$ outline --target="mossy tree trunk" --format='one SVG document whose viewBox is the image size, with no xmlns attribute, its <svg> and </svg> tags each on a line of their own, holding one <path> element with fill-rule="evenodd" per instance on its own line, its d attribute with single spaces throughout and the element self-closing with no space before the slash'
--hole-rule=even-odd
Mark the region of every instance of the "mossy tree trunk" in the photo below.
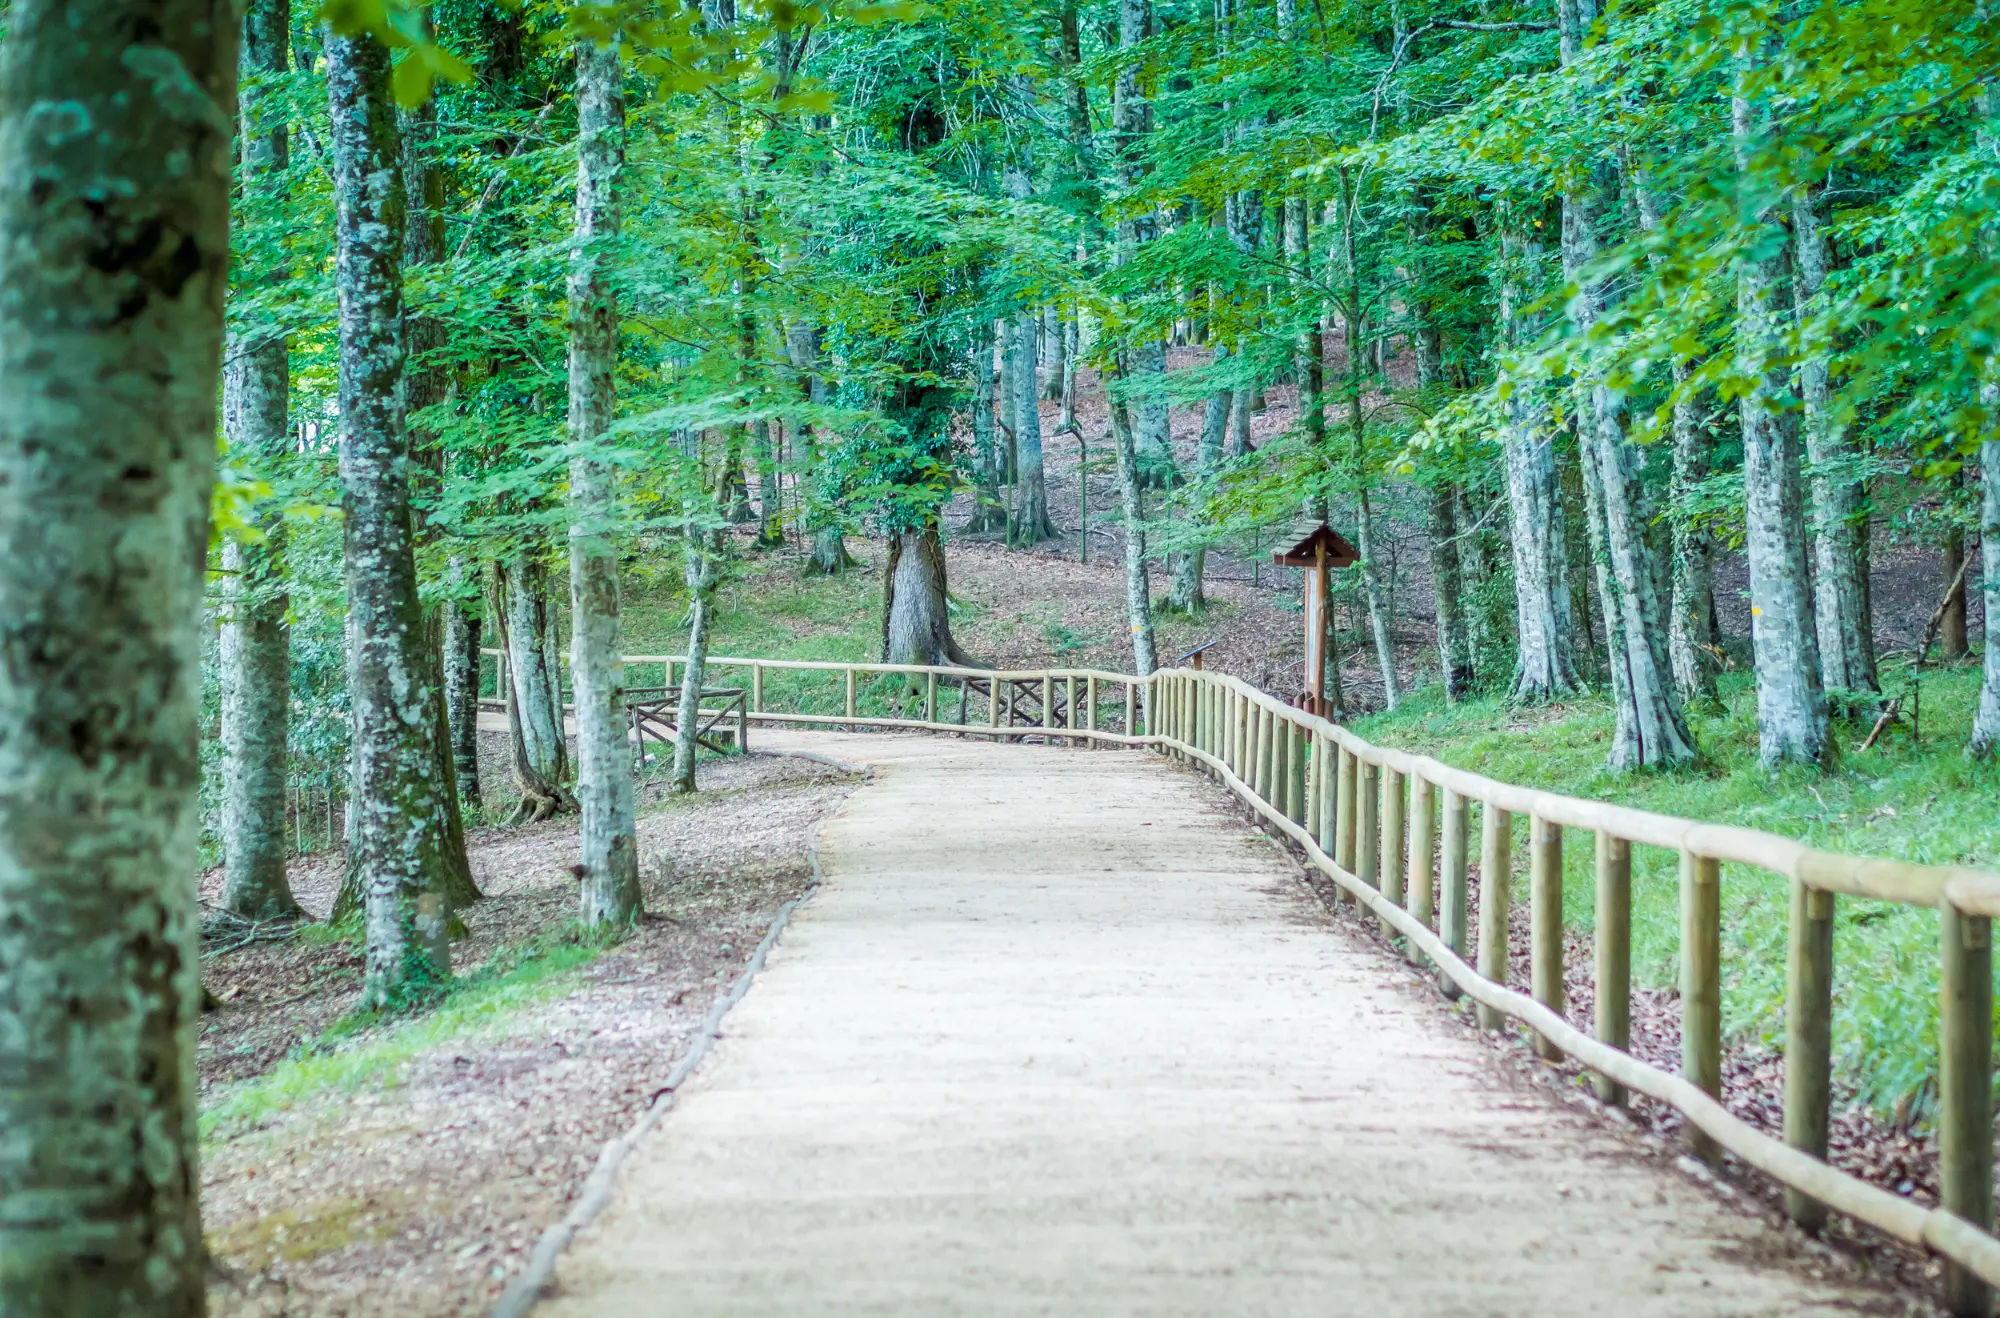
<svg viewBox="0 0 2000 1318">
<path fill-rule="evenodd" d="M 299 915 L 287 878 L 286 798 L 290 691 L 290 650 L 283 562 L 285 526 L 282 508 L 274 498 L 253 509 L 246 520 L 262 541 L 230 537 L 223 549 L 225 608 L 219 643 L 224 791 L 222 826 L 225 866 L 221 905 L 232 913 L 255 920 Z M 224 376 L 224 428 L 233 455 L 263 467 L 282 462 L 290 447 L 288 345 L 281 327 L 255 322 L 236 334 Z M 268 112 L 268 89 L 258 87 L 243 97 L 242 150 L 245 187 L 282 202 L 289 141 L 288 124 Z M 256 0 L 244 18 L 243 69 L 262 79 L 289 73 L 290 0 Z"/>
<path fill-rule="evenodd" d="M 449 977 L 448 898 L 433 862 L 446 816 L 439 783 L 434 655 L 428 653 L 415 565 L 408 434 L 403 409 L 406 352 L 402 276 L 406 208 L 388 50 L 371 36 L 342 37 L 328 32 L 325 45 L 336 202 L 336 284 L 339 300 L 340 478 L 342 483 L 354 792 L 348 861 L 362 898 L 366 951 L 362 1004 L 390 1007 L 436 987 Z"/>
<path fill-rule="evenodd" d="M 1783 405 L 1789 386 L 1779 299 L 1784 291 L 1785 245 L 1769 243 L 1742 258 L 1737 279 L 1738 371 L 1754 381 L 1740 402 L 1746 500 L 1746 538 L 1756 676 L 1760 758 L 1768 767 L 1784 762 L 1819 764 L 1828 751 L 1827 713 L 1807 579 L 1802 480 L 1797 426 Z M 1739 169 L 1747 170 L 1767 128 L 1766 115 L 1741 94 L 1733 99 L 1732 124 Z"/>
<path fill-rule="evenodd" d="M 612 250 L 619 232 L 618 179 L 624 160 L 623 70 L 616 47 L 585 38 L 577 46 L 578 161 L 572 262 L 568 278 L 570 482 L 572 517 L 569 532 L 574 702 L 576 711 L 580 837 L 580 920 L 587 926 L 629 924 L 642 914 L 634 808 L 633 762 L 622 691 L 620 584 L 615 535 L 618 516 L 615 470 L 596 452 L 615 416 L 614 372 L 618 337 L 617 310 L 611 276 Z M 764 490 L 766 525 L 775 527 L 775 478 Z M 768 424 L 762 421 L 761 470 L 771 472 Z"/>
<path fill-rule="evenodd" d="M 238 12 L 212 0 L 137 0 L 93 6 L 14 0 L 0 52 L 0 684 L 0 1188 L 0 1311 L 12 1318 L 194 1318 L 203 1312 L 207 1262 L 198 1211 L 194 1042 L 199 1006 L 196 870 L 200 625 L 229 251 L 231 135 L 236 108 Z"/>
</svg>

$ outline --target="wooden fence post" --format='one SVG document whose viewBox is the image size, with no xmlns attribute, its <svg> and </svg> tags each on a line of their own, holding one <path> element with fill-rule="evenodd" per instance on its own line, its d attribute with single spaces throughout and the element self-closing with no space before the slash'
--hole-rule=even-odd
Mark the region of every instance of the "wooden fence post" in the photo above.
<svg viewBox="0 0 2000 1318">
<path fill-rule="evenodd" d="M 1416 774 L 1410 781 L 1409 850 L 1406 865 L 1409 913 L 1426 928 L 1432 927 L 1435 913 L 1436 887 L 1433 868 L 1435 833 L 1435 787 L 1423 774 Z"/>
<path fill-rule="evenodd" d="M 1089 730 L 1096 731 L 1099 726 L 1099 707 L 1098 678 L 1093 675 L 1086 678 L 1086 725 Z M 1093 738 L 1092 745 L 1096 744 Z"/>
<path fill-rule="evenodd" d="M 1357 853 L 1355 874 L 1364 884 L 1380 889 L 1380 834 L 1381 772 L 1379 766 L 1363 761 L 1360 770 L 1360 780 L 1357 786 Z"/>
<path fill-rule="evenodd" d="M 1259 703 L 1255 709 L 1255 737 L 1251 785 L 1254 792 L 1260 799 L 1268 800 L 1270 783 L 1270 724 L 1269 711 Z"/>
<path fill-rule="evenodd" d="M 1511 906 L 1511 820 L 1509 814 L 1488 802 L 1483 803 L 1478 926 L 1478 972 L 1496 984 L 1506 985 L 1508 978 L 1508 935 Z M 1506 1017 L 1495 1009 L 1480 1005 L 1477 1012 L 1481 1028 L 1496 1031 L 1502 1028 Z"/>
<path fill-rule="evenodd" d="M 1330 858 L 1334 858 L 1337 850 L 1338 816 L 1337 775 L 1340 752 L 1337 745 L 1330 736 L 1316 736 L 1315 741 L 1318 751 L 1319 774 L 1315 792 L 1318 815 L 1314 831 L 1321 850 Z"/>
<path fill-rule="evenodd" d="M 1295 823 L 1304 824 L 1306 817 L 1306 789 L 1308 741 L 1307 731 L 1296 719 L 1286 718 L 1288 757 L 1285 810 L 1286 816 Z"/>
<path fill-rule="evenodd" d="M 1041 705 L 1042 726 L 1045 732 L 1053 726 L 1053 717 L 1052 704 L 1053 688 L 1051 676 L 1045 672 L 1042 678 Z M 1048 744 L 1050 739 L 1045 734 L 1043 744 Z"/>
<path fill-rule="evenodd" d="M 1530 823 L 1531 949 L 1531 984 L 1534 998 L 1560 1015 L 1565 1007 L 1563 912 L 1562 827 L 1531 814 Z M 1534 1039 L 1535 1052 L 1546 1061 L 1562 1061 L 1563 1054 L 1552 1042 L 1538 1033 Z"/>
<path fill-rule="evenodd" d="M 1834 896 L 1793 877 L 1791 882 L 1784 1058 L 1784 1136 L 1787 1144 L 1823 1161 L 1828 1151 L 1830 1106 L 1831 986 L 1833 964 Z M 1784 1196 L 1787 1215 L 1803 1229 L 1816 1233 L 1826 1222 L 1825 1206 L 1799 1191 L 1787 1187 Z"/>
<path fill-rule="evenodd" d="M 1356 816 L 1359 791 L 1357 757 L 1344 745 L 1340 750 L 1337 787 L 1336 864 L 1349 874 L 1355 874 L 1358 825 Z M 1336 889 L 1337 900 L 1341 892 Z"/>
<path fill-rule="evenodd" d="M 1600 830 L 1595 834 L 1595 878 L 1596 904 L 1594 937 L 1595 1013 L 1596 1039 L 1622 1051 L 1630 1047 L 1631 852 L 1629 842 Z M 1609 1105 L 1624 1102 L 1624 1086 L 1600 1072 L 1592 1078 L 1598 1098 Z"/>
<path fill-rule="evenodd" d="M 1445 789 L 1442 803 L 1442 836 L 1440 850 L 1441 904 L 1439 914 L 1439 938 L 1462 961 L 1468 952 L 1468 855 L 1470 802 L 1454 790 Z M 1455 981 L 1440 973 L 1440 989 L 1448 999 L 1456 1000 L 1462 993 Z"/>
<path fill-rule="evenodd" d="M 1314 733 L 1308 733 L 1308 739 L 1304 829 L 1317 840 L 1321 830 L 1323 787 L 1325 775 L 1325 739 Z"/>
<path fill-rule="evenodd" d="M 1964 914 L 1947 899 L 1940 900 L 1939 1140 L 1940 1206 L 1989 1233 L 1994 1227 L 1993 1175 L 1994 1165 L 1992 1078 L 1993 1004 L 1991 918 Z M 1992 1289 L 1972 1272 L 1947 1262 L 1945 1284 L 1947 1308 L 1958 1318 L 1984 1318 L 1991 1313 Z"/>
<path fill-rule="evenodd" d="M 1381 797 L 1379 864 L 1380 889 L 1387 900 L 1400 906 L 1404 901 L 1407 818 L 1404 773 L 1384 768 L 1380 774 Z M 1395 937 L 1394 927 L 1385 917 L 1379 922 L 1383 937 L 1391 939 Z"/>
<path fill-rule="evenodd" d="M 934 670 L 926 673 L 925 720 L 934 723 L 938 721 L 938 674 Z"/>
<path fill-rule="evenodd" d="M 1683 850 L 1680 860 L 1680 880 L 1682 927 L 1681 980 L 1682 1014 L 1681 1070 L 1683 1077 L 1714 1097 L 1721 1098 L 1720 943 L 1719 861 Z M 1702 1161 L 1716 1162 L 1720 1149 L 1709 1136 L 1690 1125 L 1688 1131 L 1690 1148 Z"/>
<path fill-rule="evenodd" d="M 1065 679 L 1065 727 L 1071 730 L 1077 729 L 1079 725 L 1077 711 L 1077 689 L 1075 673 L 1069 673 Z M 1076 744 L 1076 738 L 1065 738 L 1072 745 Z"/>
<path fill-rule="evenodd" d="M 761 713 L 763 709 L 763 676 L 764 670 L 762 664 L 752 664 L 752 683 L 751 700 L 753 713 Z"/>
<path fill-rule="evenodd" d="M 845 715 L 851 721 L 856 716 L 856 673 L 852 665 L 844 668 L 845 678 Z M 855 731 L 854 725 L 849 721 L 845 730 L 850 733 Z"/>
</svg>

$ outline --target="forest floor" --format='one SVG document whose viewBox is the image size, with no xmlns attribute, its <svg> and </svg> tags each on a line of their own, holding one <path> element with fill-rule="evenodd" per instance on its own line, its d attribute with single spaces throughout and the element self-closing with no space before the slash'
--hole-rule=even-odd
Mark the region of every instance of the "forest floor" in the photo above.
<svg viewBox="0 0 2000 1318">
<path fill-rule="evenodd" d="M 608 944 L 578 937 L 575 924 L 575 818 L 512 829 L 475 829 L 467 842 L 484 899 L 463 913 L 469 933 L 453 943 L 455 988 L 431 1010 L 399 1018 L 355 1014 L 362 954 L 355 939 L 314 923 L 294 932 L 212 923 L 203 961 L 204 982 L 223 1004 L 204 1018 L 198 1058 L 203 1108 L 203 1213 L 215 1265 L 209 1311 L 224 1318 L 368 1318 L 391 1313 L 412 1318 L 483 1313 L 543 1230 L 560 1216 L 605 1144 L 636 1120 L 783 905 L 811 883 L 810 841 L 817 826 L 852 789 L 852 776 L 804 759 L 755 755 L 701 761 L 699 795 L 667 799 L 654 785 L 641 793 L 639 837 L 647 919 L 627 937 Z M 329 910 L 341 876 L 338 861 L 322 853 L 294 866 L 294 890 L 315 917 Z M 487 784 L 499 787 L 497 745 L 487 745 Z"/>
</svg>

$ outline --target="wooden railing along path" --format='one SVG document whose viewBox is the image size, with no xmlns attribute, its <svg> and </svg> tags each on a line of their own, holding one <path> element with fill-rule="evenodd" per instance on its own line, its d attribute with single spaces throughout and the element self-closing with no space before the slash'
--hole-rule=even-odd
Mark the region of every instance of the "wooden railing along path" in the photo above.
<svg viewBox="0 0 2000 1318">
<path fill-rule="evenodd" d="M 1617 1104 L 1628 1089 L 1673 1106 L 1688 1118 L 1695 1153 L 1712 1161 L 1725 1150 L 1783 1184 L 1788 1215 L 1810 1231 L 1834 1209 L 1944 1258 L 1950 1311 L 1987 1318 L 2000 1277 L 2000 1242 L 1994 1236 L 1992 917 L 2000 913 L 2000 875 L 1829 853 L 1756 829 L 1706 824 L 1512 785 L 1372 743 L 1230 676 L 1185 668 L 1144 677 L 1079 668 L 1018 671 L 719 657 L 708 667 L 747 674 L 752 720 L 1148 746 L 1206 768 L 1302 849 L 1307 859 L 1477 1004 L 1481 1025 L 1497 1030 L 1508 1017 L 1529 1025 L 1543 1057 L 1573 1056 L 1591 1071 L 1599 1098 Z M 1928 1208 L 1826 1164 L 1831 1094 L 1831 1019 L 1835 904 L 1841 896 L 1935 909 L 1939 914 L 1940 1208 Z M 1783 1139 L 1772 1137 L 1730 1113 L 1721 1100 L 1720 867 L 1725 861 L 1756 867 L 1787 879 L 1791 889 L 1785 1018 Z M 1630 1055 L 1631 847 L 1665 848 L 1680 855 L 1681 1068 L 1676 1076 Z M 1594 1029 L 1588 1034 L 1564 1019 L 1562 853 L 1567 829 L 1593 834 L 1596 884 Z M 1526 993 L 1508 985 L 1508 926 L 1513 902 L 1512 831 L 1519 816 L 1528 832 L 1531 971 Z M 681 656 L 627 656 L 627 667 L 661 664 L 670 687 Z M 1475 844 L 1479 875 L 1477 911 L 1467 909 Z M 948 686 L 960 689 L 954 719 L 940 703 Z"/>
</svg>

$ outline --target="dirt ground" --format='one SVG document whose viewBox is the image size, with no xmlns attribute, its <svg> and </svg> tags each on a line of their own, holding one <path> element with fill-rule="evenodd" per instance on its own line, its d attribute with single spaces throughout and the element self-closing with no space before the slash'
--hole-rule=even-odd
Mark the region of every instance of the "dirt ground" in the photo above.
<svg viewBox="0 0 2000 1318">
<path fill-rule="evenodd" d="M 1640 1129 L 1606 1124 L 1496 1073 L 1493 1056 L 1427 994 L 1404 991 L 1401 963 L 1328 915 L 1211 780 L 1153 756 L 916 737 L 854 737 L 792 733 L 878 770 L 825 832 L 825 886 L 797 915 L 754 990 L 731 1014 L 727 1041 L 623 1167 L 612 1203 L 562 1260 L 547 1318 L 674 1312 L 683 1315 L 972 1312 L 1278 1314 L 1330 1311 L 1420 1316 L 1922 1315 L 1929 1306 L 1695 1176 Z M 948 828 L 935 814 L 941 795 L 954 799 Z"/>
<path fill-rule="evenodd" d="M 648 918 L 630 937 L 510 1010 L 409 1050 L 385 1084 L 322 1085 L 216 1130 L 203 1145 L 203 1218 L 216 1264 L 210 1311 L 225 1318 L 358 1318 L 395 1313 L 413 1318 L 483 1313 L 543 1229 L 559 1217 L 604 1145 L 634 1121 L 783 905 L 810 884 L 809 837 L 852 787 L 851 776 L 807 760 L 757 755 L 702 763 L 700 796 L 670 802 L 651 789 L 641 797 L 640 845 Z M 198 1060 L 205 1108 L 290 1056 L 351 1010 L 359 987 L 360 953 L 350 942 L 230 931 L 210 940 L 203 978 L 224 1004 L 205 1019 Z M 468 842 L 484 900 L 464 913 L 469 935 L 453 945 L 456 972 L 474 976 L 490 957 L 516 958 L 536 940 L 561 940 L 573 917 L 575 821 L 561 818 L 528 828 L 480 830 Z M 299 863 L 292 876 L 303 905 L 318 915 L 329 909 L 340 877 L 337 864 L 321 856 Z M 351 1050 L 379 1040 L 380 1028 L 342 1043 Z"/>
</svg>

